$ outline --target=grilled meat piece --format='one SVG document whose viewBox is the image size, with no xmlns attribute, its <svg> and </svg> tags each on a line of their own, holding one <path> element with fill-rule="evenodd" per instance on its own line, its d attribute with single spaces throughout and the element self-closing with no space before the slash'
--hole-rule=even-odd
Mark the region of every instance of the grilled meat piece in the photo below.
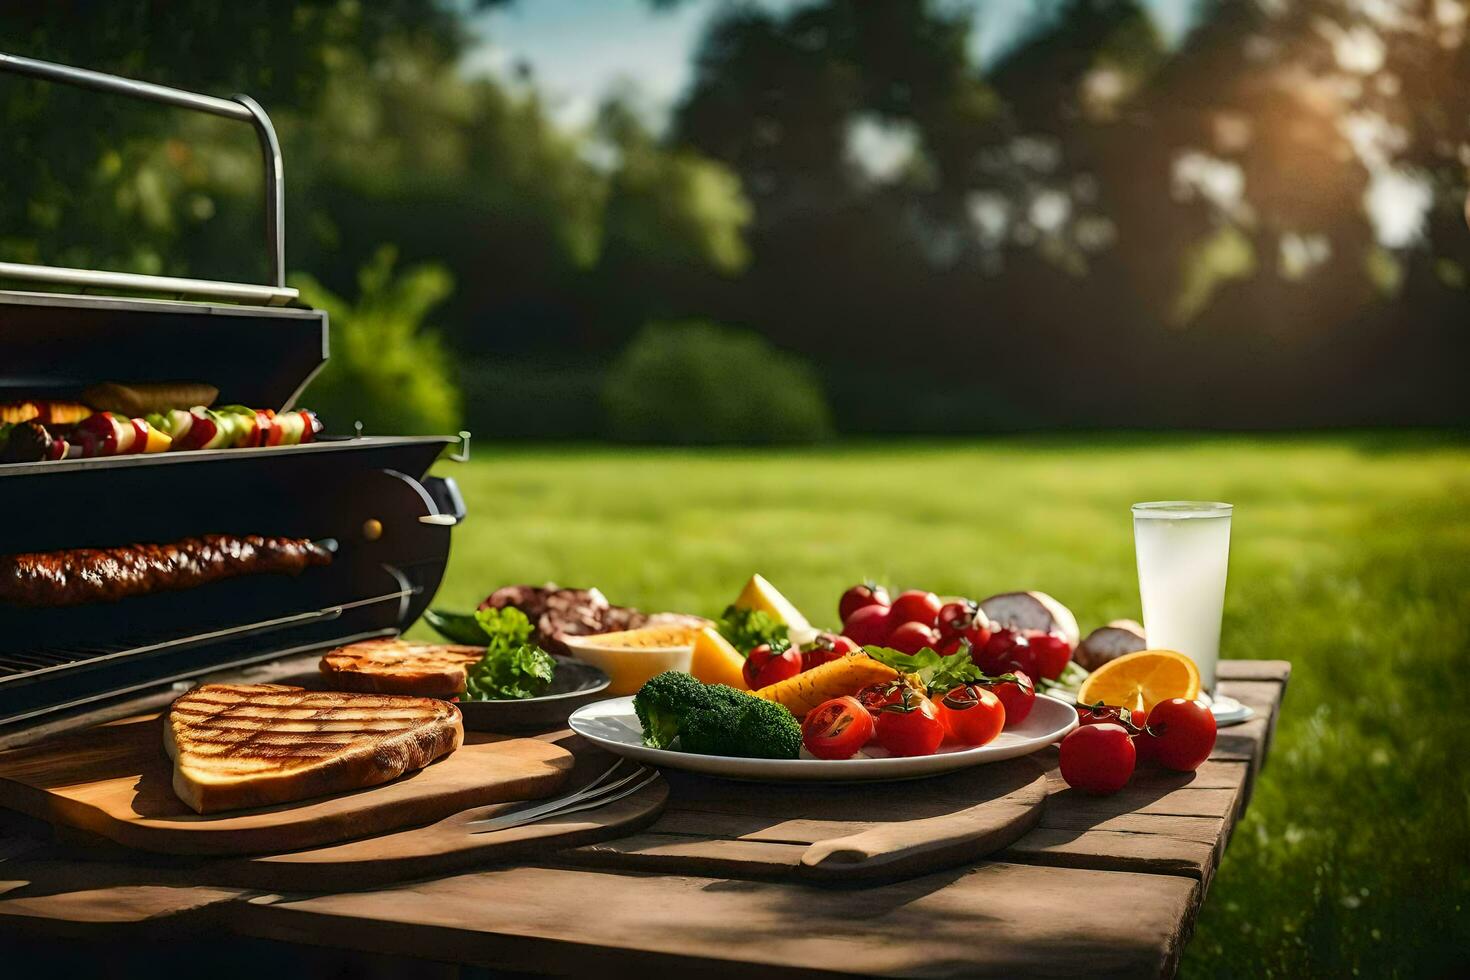
<svg viewBox="0 0 1470 980">
<path fill-rule="evenodd" d="M 209 684 L 183 695 L 171 705 L 164 728 L 164 747 L 174 762 L 173 788 L 182 801 L 200 814 L 282 803 L 353 790 L 390 781 L 455 751 L 464 742 L 460 710 L 447 702 L 427 698 L 307 691 L 301 688 L 267 684 Z"/>
<path fill-rule="evenodd" d="M 672 613 L 646 614 L 635 608 L 612 605 L 598 589 L 563 589 L 549 583 L 543 587 L 527 585 L 509 585 L 496 590 L 481 603 L 480 608 L 503 608 L 510 606 L 522 611 L 535 627 L 534 639 L 538 645 L 551 652 L 573 655 L 562 639 L 567 636 L 579 636 L 621 631 L 659 623 L 675 625 L 708 625 L 708 620 Z"/>
<path fill-rule="evenodd" d="M 103 549 L 74 549 L 0 556 L 0 602 L 27 607 L 57 607 L 114 601 L 133 596 L 188 589 L 237 576 L 263 574 L 298 574 L 308 567 L 331 563 L 332 552 L 308 539 L 263 536 L 207 535 L 162 545 L 142 544 Z"/>
</svg>

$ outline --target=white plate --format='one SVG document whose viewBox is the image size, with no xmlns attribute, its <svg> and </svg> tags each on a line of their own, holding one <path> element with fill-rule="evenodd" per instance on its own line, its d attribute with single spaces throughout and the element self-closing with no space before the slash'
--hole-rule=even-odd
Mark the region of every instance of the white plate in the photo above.
<svg viewBox="0 0 1470 980">
<path fill-rule="evenodd" d="M 796 760 L 750 759 L 703 755 L 648 747 L 642 744 L 641 728 L 633 708 L 633 697 L 614 698 L 586 705 L 573 712 L 568 723 L 575 732 L 616 754 L 654 765 L 737 779 L 777 781 L 859 781 L 911 779 L 1027 755 L 1061 739 L 1078 725 L 1075 708 L 1051 697 L 1038 694 L 1031 712 L 1021 725 L 1006 729 L 988 745 L 970 748 L 945 745 L 935 755 L 914 757 L 890 757 L 874 744 L 850 760 L 817 760 L 805 752 Z"/>
</svg>

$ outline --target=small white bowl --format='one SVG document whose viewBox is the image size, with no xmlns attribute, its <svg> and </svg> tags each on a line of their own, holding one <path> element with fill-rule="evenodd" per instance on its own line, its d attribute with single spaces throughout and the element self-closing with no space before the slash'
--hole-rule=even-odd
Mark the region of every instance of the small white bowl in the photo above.
<svg viewBox="0 0 1470 980">
<path fill-rule="evenodd" d="M 693 652 L 693 644 L 667 647 L 637 647 L 606 645 L 598 635 L 585 636 L 565 636 L 563 641 L 575 657 L 601 669 L 612 679 L 606 694 L 610 696 L 633 695 L 653 676 L 668 670 L 689 671 Z"/>
</svg>

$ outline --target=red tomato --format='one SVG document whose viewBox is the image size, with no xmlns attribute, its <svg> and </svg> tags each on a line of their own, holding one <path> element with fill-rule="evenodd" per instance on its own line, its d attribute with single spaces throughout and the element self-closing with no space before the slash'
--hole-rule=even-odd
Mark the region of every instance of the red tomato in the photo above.
<svg viewBox="0 0 1470 980">
<path fill-rule="evenodd" d="M 949 734 L 955 741 L 972 746 L 983 745 L 993 740 L 1006 724 L 1007 710 L 998 696 L 980 685 L 962 684 L 952 689 L 937 702 L 939 717 Z"/>
<path fill-rule="evenodd" d="M 843 634 L 850 638 L 860 646 L 877 645 L 885 645 L 891 630 L 889 624 L 890 610 L 888 606 L 880 605 L 869 605 L 856 610 L 844 621 Z"/>
<path fill-rule="evenodd" d="M 892 619 L 895 626 L 905 623 L 918 622 L 929 628 L 933 628 L 937 623 L 941 605 L 939 598 L 933 593 L 920 590 L 912 590 L 901 593 L 894 601 L 892 607 Z"/>
<path fill-rule="evenodd" d="M 1135 768 L 1136 752 L 1128 731 L 1118 724 L 1102 723 L 1078 727 L 1061 742 L 1059 759 L 1061 775 L 1070 786 L 1087 793 L 1103 795 L 1114 793 L 1127 783 Z"/>
<path fill-rule="evenodd" d="M 1100 704 L 1076 706 L 1080 725 L 1109 724 L 1117 724 L 1129 731 L 1131 735 L 1136 735 L 1141 727 L 1137 719 L 1145 713 L 1141 712 L 1132 712 L 1125 708 Z"/>
<path fill-rule="evenodd" d="M 825 632 L 818 634 L 807 648 L 802 651 L 802 671 L 809 670 L 824 663 L 839 659 L 846 655 L 859 652 L 861 648 L 851 638 Z"/>
<path fill-rule="evenodd" d="M 875 726 L 876 738 L 881 746 L 894 756 L 918 756 L 934 754 L 943 740 L 945 731 L 934 703 L 922 695 L 905 688 L 897 701 L 882 708 L 878 715 Z"/>
<path fill-rule="evenodd" d="M 903 684 L 899 682 L 886 682 L 868 686 L 859 691 L 855 697 L 875 718 L 883 708 L 898 701 L 902 694 Z"/>
<path fill-rule="evenodd" d="M 1142 708 L 1131 712 L 1131 720 L 1135 728 L 1141 729 L 1133 735 L 1137 761 L 1140 765 L 1146 762 L 1156 762 L 1154 751 L 1156 739 L 1148 735 L 1146 731 L 1148 712 Z"/>
<path fill-rule="evenodd" d="M 808 713 L 802 724 L 803 744 L 812 755 L 820 759 L 846 759 L 852 757 L 873 737 L 875 726 L 874 720 L 863 704 L 853 697 L 846 696 L 826 701 Z"/>
<path fill-rule="evenodd" d="M 1142 738 L 1152 743 L 1149 751 L 1150 757 L 1167 768 L 1179 771 L 1195 771 L 1208 758 L 1216 743 L 1217 727 L 1212 712 L 1202 702 L 1176 698 L 1154 705 L 1147 717 L 1148 727 Z"/>
<path fill-rule="evenodd" d="M 939 643 L 938 635 L 933 629 L 918 622 L 905 622 L 894 629 L 887 639 L 887 646 L 905 653 L 914 654 L 926 648 L 936 648 Z"/>
<path fill-rule="evenodd" d="M 802 671 L 802 656 L 795 648 L 788 648 L 778 652 L 773 651 L 769 644 L 761 644 L 750 651 L 743 666 L 742 671 L 745 681 L 752 691 L 777 683 L 795 676 Z"/>
<path fill-rule="evenodd" d="M 1017 682 L 986 683 L 981 685 L 998 697 L 1005 708 L 1007 726 L 1020 725 L 1029 715 L 1035 703 L 1034 685 L 1029 675 L 1022 671 L 1014 671 Z"/>
<path fill-rule="evenodd" d="M 1016 649 L 1027 645 L 1027 641 L 1015 631 L 1004 627 L 997 627 L 992 629 L 984 644 L 975 646 L 972 655 L 973 662 L 983 671 L 988 674 L 997 674 L 1004 673 Z"/>
<path fill-rule="evenodd" d="M 941 631 L 939 645 L 936 649 L 943 656 L 962 655 L 968 657 L 972 655 L 973 647 L 969 640 L 962 634 L 945 637 Z"/>
<path fill-rule="evenodd" d="M 943 636 L 948 637 L 962 634 L 974 621 L 979 610 L 978 604 L 968 599 L 953 601 L 943 604 L 938 615 L 937 627 Z"/>
<path fill-rule="evenodd" d="M 890 606 L 890 599 L 885 589 L 872 583 L 864 583 L 850 588 L 843 594 L 839 602 L 839 616 L 844 623 L 848 621 L 854 612 L 861 608 L 872 605 Z"/>
<path fill-rule="evenodd" d="M 1040 676 L 1047 679 L 1057 679 L 1071 660 L 1072 648 L 1063 636 L 1033 631 L 1025 636 Z"/>
</svg>

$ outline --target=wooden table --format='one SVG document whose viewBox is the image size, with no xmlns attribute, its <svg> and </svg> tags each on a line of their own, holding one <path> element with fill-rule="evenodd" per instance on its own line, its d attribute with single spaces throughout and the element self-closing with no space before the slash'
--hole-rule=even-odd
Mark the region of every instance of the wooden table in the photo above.
<svg viewBox="0 0 1470 980">
<path fill-rule="evenodd" d="M 184 867 L 81 859 L 63 843 L 35 838 L 33 824 L 0 825 L 0 930 L 36 951 L 89 948 L 124 956 L 122 945 L 169 937 L 173 949 L 228 949 L 233 941 L 286 952 L 286 961 L 314 963 L 331 950 L 527 973 L 629 975 L 672 971 L 811 977 L 850 974 L 941 977 L 1014 975 L 1171 976 L 1234 826 L 1243 813 L 1269 746 L 1291 666 L 1283 661 L 1226 661 L 1220 665 L 1221 689 L 1257 711 L 1254 720 L 1222 731 L 1212 758 L 1195 774 L 1141 771 L 1124 791 L 1107 798 L 1086 797 L 1067 788 L 1055 771 L 1055 748 L 1039 757 L 1051 767 L 1047 805 L 1039 825 L 1006 850 L 974 865 L 872 888 L 838 889 L 791 883 L 604 870 L 596 847 L 549 854 L 538 864 L 495 868 L 343 894 L 271 894 L 199 883 Z M 656 823 L 642 845 L 661 844 Z M 674 798 L 669 826 L 679 826 Z"/>
</svg>

